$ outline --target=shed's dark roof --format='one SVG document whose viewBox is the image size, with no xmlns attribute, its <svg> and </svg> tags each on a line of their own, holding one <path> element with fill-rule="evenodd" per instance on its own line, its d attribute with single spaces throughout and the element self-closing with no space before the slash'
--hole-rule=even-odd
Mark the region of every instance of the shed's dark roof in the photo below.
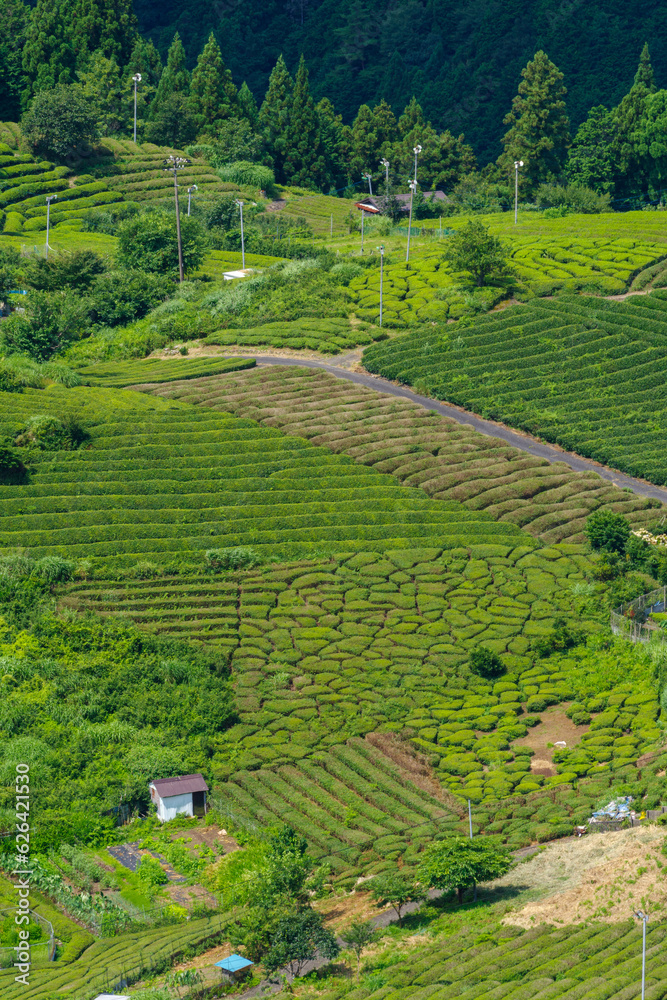
<svg viewBox="0 0 667 1000">
<path fill-rule="evenodd" d="M 233 954 L 225 959 L 218 961 L 214 965 L 228 972 L 235 972 L 253 965 L 251 961 L 243 957 L 236 954 Z"/>
<path fill-rule="evenodd" d="M 209 790 L 205 780 L 201 774 L 192 774 L 173 778 L 153 780 L 151 783 L 155 788 L 161 798 L 184 794 Z"/>
</svg>

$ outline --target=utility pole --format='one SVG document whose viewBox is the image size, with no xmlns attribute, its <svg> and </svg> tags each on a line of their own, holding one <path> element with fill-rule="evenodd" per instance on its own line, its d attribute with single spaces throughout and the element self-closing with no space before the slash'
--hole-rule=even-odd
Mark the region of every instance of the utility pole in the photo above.
<svg viewBox="0 0 667 1000">
<path fill-rule="evenodd" d="M 415 163 L 414 164 L 415 173 L 414 174 L 414 178 L 415 184 L 417 181 L 417 167 L 418 155 L 421 153 L 422 149 L 421 145 L 417 145 L 417 146 L 413 148 L 414 156 Z"/>
<path fill-rule="evenodd" d="M 645 1000 L 645 983 L 646 961 L 646 940 L 647 924 L 649 920 L 649 914 L 640 910 L 635 913 L 635 916 L 643 923 L 642 946 L 642 968 L 641 991 L 641 1000 Z"/>
<path fill-rule="evenodd" d="M 518 184 L 519 168 L 524 167 L 524 161 L 518 160 L 514 162 L 515 170 L 515 226 L 518 222 Z"/>
<path fill-rule="evenodd" d="M 385 169 L 385 173 L 386 189 L 385 196 L 388 197 L 389 195 L 389 169 L 390 163 L 386 157 L 381 160 L 381 164 Z"/>
<path fill-rule="evenodd" d="M 365 213 L 364 209 L 361 209 L 361 254 L 363 254 L 364 242 L 364 221 Z"/>
<path fill-rule="evenodd" d="M 369 190 L 369 194 L 372 198 L 373 193 L 372 190 L 372 176 L 368 171 L 362 174 L 363 179 L 368 180 Z"/>
<path fill-rule="evenodd" d="M 242 245 L 242 269 L 245 269 L 245 259 L 244 236 L 243 213 L 243 208 L 244 202 L 241 200 L 236 200 L 236 204 L 239 206 L 240 214 L 241 241 Z"/>
<path fill-rule="evenodd" d="M 410 203 L 409 216 L 408 237 L 407 242 L 406 263 L 409 262 L 410 242 L 412 220 L 413 204 L 413 198 L 417 188 L 417 184 L 416 180 L 412 180 L 409 182 L 410 190 Z"/>
<path fill-rule="evenodd" d="M 189 186 L 187 190 L 188 196 L 188 207 L 187 214 L 190 218 L 191 210 L 191 198 L 192 192 L 197 191 L 198 189 L 197 185 L 195 184 L 190 187 Z"/>
<path fill-rule="evenodd" d="M 382 327 L 383 315 L 383 273 L 384 255 L 385 249 L 383 244 L 378 248 L 381 256 L 380 286 L 380 305 L 379 322 L 379 326 Z"/>
<path fill-rule="evenodd" d="M 50 219 L 50 205 L 52 200 L 57 200 L 57 194 L 53 194 L 45 197 L 47 208 L 46 235 L 45 254 L 45 259 L 48 260 L 49 241 Z"/>
<path fill-rule="evenodd" d="M 181 284 L 184 279 L 184 270 L 181 235 L 179 202 L 178 197 L 178 171 L 188 165 L 190 161 L 181 157 L 177 157 L 172 154 L 165 161 L 166 164 L 165 171 L 173 173 L 177 234 L 179 269 L 179 280 Z"/>
<path fill-rule="evenodd" d="M 142 78 L 140 72 L 133 75 L 132 79 L 134 83 L 134 119 L 133 140 L 136 145 L 137 138 L 137 85 L 141 82 Z"/>
</svg>

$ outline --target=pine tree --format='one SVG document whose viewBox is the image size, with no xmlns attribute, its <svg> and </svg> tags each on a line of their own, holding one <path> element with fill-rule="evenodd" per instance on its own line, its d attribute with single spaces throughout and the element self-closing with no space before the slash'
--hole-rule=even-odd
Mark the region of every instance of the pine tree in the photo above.
<svg viewBox="0 0 667 1000">
<path fill-rule="evenodd" d="M 212 31 L 207 42 L 199 56 L 192 78 L 190 90 L 192 109 L 198 120 L 200 129 L 210 128 L 214 123 L 233 116 L 239 111 L 237 90 L 232 80 L 231 72 L 225 65 L 221 51 Z"/>
<path fill-rule="evenodd" d="M 25 84 L 22 65 L 22 53 L 25 43 L 25 35 L 30 13 L 30 9 L 20 0 L 0 0 L 0 22 L 3 28 L 0 38 L 0 121 L 17 121 L 21 112 L 21 92 Z"/>
<path fill-rule="evenodd" d="M 316 106 L 316 111 L 325 164 L 325 181 L 323 186 L 324 190 L 338 190 L 344 186 L 346 178 L 346 162 L 344 156 L 344 130 L 342 116 L 336 114 L 334 106 L 328 98 L 322 98 Z"/>
<path fill-rule="evenodd" d="M 398 134 L 398 125 L 393 111 L 390 104 L 383 99 L 372 109 L 373 126 L 377 139 L 378 147 L 377 152 L 382 156 L 387 156 L 390 151 L 392 144 L 396 141 Z"/>
<path fill-rule="evenodd" d="M 176 33 L 168 52 L 167 63 L 161 75 L 154 103 L 154 108 L 174 94 L 188 95 L 190 87 L 190 74 L 186 66 L 186 55 L 179 34 Z"/>
<path fill-rule="evenodd" d="M 416 137 L 419 129 L 426 127 L 426 121 L 421 107 L 414 96 L 413 96 L 398 121 L 398 131 L 401 139 L 411 136 Z"/>
<path fill-rule="evenodd" d="M 523 160 L 524 164 L 520 176 L 521 187 L 529 196 L 539 184 L 551 181 L 558 177 L 562 172 L 570 142 L 569 125 L 565 101 L 566 89 L 563 83 L 564 76 L 541 49 L 522 71 L 522 80 L 512 104 L 512 108 L 504 120 L 504 124 L 511 126 L 503 138 L 504 152 L 498 160 L 500 166 L 513 173 L 515 160 Z"/>
<path fill-rule="evenodd" d="M 131 0 L 39 0 L 30 15 L 23 52 L 23 66 L 30 82 L 23 99 L 28 101 L 32 94 L 44 89 L 51 89 L 57 82 L 68 83 L 73 81 L 78 70 L 84 69 L 91 53 L 98 50 L 107 58 L 113 58 L 122 65 L 129 58 L 137 33 L 137 23 Z"/>
<path fill-rule="evenodd" d="M 268 159 L 273 167 L 276 178 L 280 183 L 284 181 L 283 165 L 286 153 L 285 140 L 285 133 L 289 123 L 294 85 L 282 55 L 280 55 L 270 76 L 268 89 L 259 112 L 259 126 L 263 136 Z"/>
<path fill-rule="evenodd" d="M 368 170 L 373 171 L 377 169 L 379 157 L 378 153 L 379 147 L 372 111 L 368 105 L 362 104 L 352 125 L 351 129 L 346 130 L 345 135 L 348 148 L 348 175 L 352 183 L 360 182 L 362 173 Z"/>
<path fill-rule="evenodd" d="M 307 66 L 302 54 L 295 80 L 289 117 L 285 134 L 285 156 L 283 164 L 283 172 L 287 183 L 297 186 L 320 188 L 325 182 L 325 162 L 314 103 L 310 92 Z"/>
<path fill-rule="evenodd" d="M 613 112 L 601 105 L 591 109 L 586 120 L 579 126 L 568 155 L 566 174 L 569 181 L 579 183 L 591 188 L 601 194 L 610 193 L 614 187 L 616 130 Z"/>
<path fill-rule="evenodd" d="M 633 86 L 642 85 L 652 94 L 656 90 L 648 43 L 646 42 L 642 50 L 637 71 L 634 78 L 634 82 Z"/>
<path fill-rule="evenodd" d="M 259 111 L 255 97 L 245 81 L 238 92 L 238 101 L 241 114 L 244 116 L 255 130 L 258 126 L 259 116 Z"/>
<path fill-rule="evenodd" d="M 124 70 L 124 76 L 131 78 L 134 74 L 138 73 L 142 74 L 141 88 L 148 86 L 157 89 L 163 70 L 160 54 L 151 40 L 147 40 L 139 36 L 136 41 Z"/>
</svg>

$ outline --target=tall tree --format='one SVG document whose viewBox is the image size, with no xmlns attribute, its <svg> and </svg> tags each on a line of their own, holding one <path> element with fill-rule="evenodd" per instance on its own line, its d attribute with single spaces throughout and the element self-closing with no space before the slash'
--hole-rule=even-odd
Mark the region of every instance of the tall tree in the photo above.
<svg viewBox="0 0 667 1000">
<path fill-rule="evenodd" d="M 300 60 L 293 91 L 290 112 L 284 136 L 285 142 L 285 157 L 283 163 L 283 173 L 287 183 L 297 186 L 320 188 L 325 182 L 325 158 L 319 131 L 318 120 L 309 86 L 308 72 L 303 54 Z"/>
<path fill-rule="evenodd" d="M 199 56 L 196 67 L 193 72 L 190 91 L 192 110 L 197 117 L 200 129 L 211 128 L 215 123 L 238 114 L 239 108 L 237 90 L 232 80 L 231 72 L 225 65 L 220 48 L 212 31 L 207 42 Z"/>
<path fill-rule="evenodd" d="M 561 174 L 565 162 L 570 141 L 569 124 L 565 101 L 566 89 L 563 83 L 563 75 L 549 59 L 546 53 L 540 50 L 522 71 L 522 80 L 512 104 L 512 108 L 503 122 L 510 127 L 503 138 L 504 152 L 498 160 L 499 165 L 511 171 L 515 160 L 524 160 L 524 165 L 520 176 L 525 194 L 530 195 L 539 184 L 551 181 Z"/>
<path fill-rule="evenodd" d="M 119 68 L 114 58 L 107 58 L 100 50 L 96 50 L 91 56 L 84 70 L 79 71 L 78 77 L 82 85 L 84 94 L 98 110 L 98 129 L 102 135 L 112 135 L 129 126 L 132 112 L 131 93 L 127 81 L 123 81 Z"/>
<path fill-rule="evenodd" d="M 455 186 L 461 178 L 475 168 L 476 164 L 472 148 L 464 142 L 464 136 L 454 137 L 448 130 L 439 135 L 425 118 L 421 107 L 413 96 L 398 121 L 399 140 L 393 145 L 390 158 L 404 178 L 412 177 L 414 170 L 414 148 L 421 146 L 417 162 L 417 178 L 422 187 L 434 189 L 447 190 Z"/>
<path fill-rule="evenodd" d="M 613 113 L 601 104 L 591 109 L 586 120 L 579 126 L 570 149 L 566 166 L 566 173 L 568 180 L 582 184 L 593 189 L 601 194 L 609 193 L 614 189 L 616 129 Z"/>
<path fill-rule="evenodd" d="M 245 81 L 244 81 L 238 93 L 238 101 L 241 114 L 245 117 L 254 129 L 258 128 L 259 110 L 254 95 Z"/>
<path fill-rule="evenodd" d="M 268 89 L 259 112 L 259 126 L 263 135 L 268 159 L 273 167 L 276 179 L 280 181 L 284 178 L 283 167 L 286 153 L 285 136 L 291 111 L 294 82 L 288 70 L 282 55 L 280 55 L 270 76 Z"/>
<path fill-rule="evenodd" d="M 188 95 L 190 87 L 190 75 L 186 65 L 186 54 L 178 32 L 177 31 L 168 52 L 167 63 L 161 75 L 155 99 L 154 106 L 158 105 L 172 95 L 177 94 Z"/>
<path fill-rule="evenodd" d="M 105 57 L 115 59 L 120 64 L 124 64 L 130 56 L 137 33 L 137 23 L 131 0 L 39 0 L 30 15 L 23 52 L 23 67 L 30 81 L 24 100 L 40 90 L 49 89 L 59 83 L 73 82 L 77 70 L 84 68 L 91 52 L 99 49 Z"/>
<path fill-rule="evenodd" d="M 316 110 L 325 163 L 325 189 L 338 189 L 344 187 L 346 176 L 346 164 L 343 153 L 344 145 L 343 135 L 344 131 L 342 116 L 337 114 L 331 101 L 327 98 L 322 98 L 316 106 Z"/>
<path fill-rule="evenodd" d="M 653 93 L 656 89 L 648 42 L 646 42 L 643 47 L 640 57 L 638 68 L 634 78 L 634 86 L 643 85 L 649 92 Z"/>
<path fill-rule="evenodd" d="M 0 22 L 3 28 L 0 38 L 0 120 L 9 121 L 18 121 L 21 109 L 21 92 L 25 84 L 22 65 L 22 53 L 25 42 L 26 29 L 31 11 L 22 0 L 0 0 Z"/>
<path fill-rule="evenodd" d="M 130 77 L 137 73 L 142 74 L 142 89 L 147 86 L 157 89 L 163 70 L 161 57 L 153 42 L 138 36 L 134 45 L 128 61 L 124 68 L 124 75 Z"/>
</svg>

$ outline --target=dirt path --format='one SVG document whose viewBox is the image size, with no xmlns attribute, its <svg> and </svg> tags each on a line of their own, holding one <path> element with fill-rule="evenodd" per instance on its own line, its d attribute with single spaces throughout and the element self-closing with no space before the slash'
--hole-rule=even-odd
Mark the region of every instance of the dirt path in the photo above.
<svg viewBox="0 0 667 1000">
<path fill-rule="evenodd" d="M 258 365 L 285 365 L 321 369 L 335 376 L 374 390 L 409 400 L 462 424 L 470 426 L 479 433 L 500 439 L 520 450 L 552 462 L 564 462 L 575 471 L 594 472 L 621 489 L 626 488 L 641 496 L 667 502 L 667 489 L 659 487 L 641 479 L 629 476 L 618 471 L 541 441 L 523 432 L 514 430 L 503 424 L 484 419 L 461 408 L 425 397 L 415 393 L 406 387 L 363 371 L 360 364 L 361 348 L 339 357 L 336 365 L 311 358 L 251 354 L 256 360 Z"/>
</svg>

